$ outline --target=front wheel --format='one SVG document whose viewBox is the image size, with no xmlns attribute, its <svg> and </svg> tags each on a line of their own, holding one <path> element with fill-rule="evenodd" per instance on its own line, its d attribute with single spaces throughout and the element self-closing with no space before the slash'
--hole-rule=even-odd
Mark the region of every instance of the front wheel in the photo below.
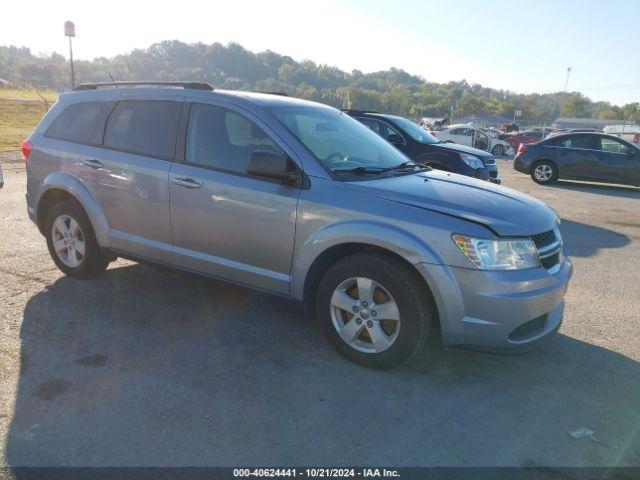
<svg viewBox="0 0 640 480">
<path fill-rule="evenodd" d="M 505 151 L 505 149 L 503 145 L 499 144 L 497 145 L 495 145 L 492 150 L 491 153 L 496 156 L 500 156 L 504 155 Z"/>
<path fill-rule="evenodd" d="M 110 259 L 103 255 L 98 244 L 90 222 L 86 214 L 80 205 L 71 199 L 59 203 L 53 206 L 48 214 L 45 231 L 48 248 L 53 261 L 61 271 L 70 276 L 83 279 L 97 276 L 107 268 Z"/>
<path fill-rule="evenodd" d="M 543 160 L 535 164 L 531 171 L 531 177 L 533 181 L 539 184 L 548 184 L 552 183 L 558 179 L 558 171 L 557 166 L 553 163 L 547 160 Z"/>
<path fill-rule="evenodd" d="M 432 300 L 421 287 L 421 280 L 409 268 L 398 261 L 383 255 L 362 253 L 346 257 L 331 267 L 320 281 L 316 301 L 316 313 L 321 329 L 332 345 L 345 357 L 367 367 L 379 369 L 392 368 L 408 361 L 422 349 L 426 341 L 429 322 L 436 315 Z"/>
</svg>

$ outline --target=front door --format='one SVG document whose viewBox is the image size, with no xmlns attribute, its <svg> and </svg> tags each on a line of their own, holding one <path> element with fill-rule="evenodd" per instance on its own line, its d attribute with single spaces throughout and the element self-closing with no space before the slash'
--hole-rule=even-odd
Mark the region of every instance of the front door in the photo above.
<svg viewBox="0 0 640 480">
<path fill-rule="evenodd" d="M 594 148 L 598 151 L 599 161 L 597 169 L 597 175 L 600 179 L 616 183 L 620 183 L 634 185 L 640 185 L 640 157 L 637 150 L 627 144 L 612 138 L 606 137 L 594 136 L 595 143 Z"/>
<path fill-rule="evenodd" d="M 253 150 L 270 150 L 281 152 L 281 148 L 264 129 L 257 125 L 257 120 L 246 112 L 208 103 L 193 103 L 189 109 L 184 162 L 175 162 L 170 169 L 169 181 L 172 231 L 174 248 L 174 262 L 181 267 L 229 280 L 285 294 L 289 293 L 290 272 L 294 240 L 297 204 L 300 188 L 246 175 L 249 158 Z"/>
</svg>

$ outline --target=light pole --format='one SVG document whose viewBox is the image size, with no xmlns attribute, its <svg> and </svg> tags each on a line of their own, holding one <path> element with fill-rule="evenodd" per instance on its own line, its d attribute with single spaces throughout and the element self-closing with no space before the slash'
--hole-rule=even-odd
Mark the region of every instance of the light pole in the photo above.
<svg viewBox="0 0 640 480">
<path fill-rule="evenodd" d="M 567 71 L 565 83 L 564 90 L 564 92 L 567 92 L 569 81 L 570 74 L 572 69 L 571 67 L 567 67 Z"/>
<path fill-rule="evenodd" d="M 64 30 L 65 34 L 69 39 L 70 63 L 71 85 L 73 91 L 75 88 L 75 79 L 73 58 L 72 45 L 72 37 L 75 37 L 75 27 L 74 23 L 70 21 L 66 21 L 64 24 Z"/>
</svg>

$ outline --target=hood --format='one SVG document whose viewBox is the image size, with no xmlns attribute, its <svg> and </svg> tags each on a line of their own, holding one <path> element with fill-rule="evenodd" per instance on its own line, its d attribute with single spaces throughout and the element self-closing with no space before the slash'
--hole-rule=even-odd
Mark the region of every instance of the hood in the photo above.
<svg viewBox="0 0 640 480">
<path fill-rule="evenodd" d="M 392 201 L 430 210 L 482 224 L 502 236 L 528 236 L 545 232 L 554 228 L 557 215 L 550 207 L 534 198 L 511 189 L 460 175 L 442 171 L 434 170 L 428 172 L 383 179 L 347 183 L 348 188 L 356 191 Z"/>
<path fill-rule="evenodd" d="M 446 150 L 465 153 L 477 156 L 480 158 L 484 158 L 493 157 L 491 154 L 483 150 L 471 147 L 453 143 L 443 143 L 432 144 L 432 146 Z"/>
</svg>

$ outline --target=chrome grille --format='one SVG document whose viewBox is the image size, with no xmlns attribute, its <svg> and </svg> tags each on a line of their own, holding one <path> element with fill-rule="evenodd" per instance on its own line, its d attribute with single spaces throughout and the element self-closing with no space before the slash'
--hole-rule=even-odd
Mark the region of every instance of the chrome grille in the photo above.
<svg viewBox="0 0 640 480">
<path fill-rule="evenodd" d="M 553 274 L 559 269 L 563 259 L 562 246 L 563 245 L 561 236 L 557 228 L 535 235 L 531 237 L 536 246 L 540 260 L 542 266 Z"/>
</svg>

